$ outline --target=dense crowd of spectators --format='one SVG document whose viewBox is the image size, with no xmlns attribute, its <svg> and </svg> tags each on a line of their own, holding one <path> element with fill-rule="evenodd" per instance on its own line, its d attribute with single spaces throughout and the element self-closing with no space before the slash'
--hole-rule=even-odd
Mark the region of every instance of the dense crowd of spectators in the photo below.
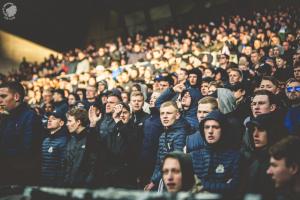
<svg viewBox="0 0 300 200">
<path fill-rule="evenodd" d="M 246 193 L 259 193 L 266 199 L 298 199 L 300 190 L 300 163 L 297 155 L 300 145 L 298 137 L 300 133 L 300 45 L 299 8 L 281 8 L 276 10 L 264 10 L 247 17 L 239 15 L 223 17 L 217 22 L 206 24 L 191 25 L 181 29 L 172 27 L 161 30 L 156 35 L 146 36 L 139 34 L 124 40 L 120 37 L 114 42 L 110 42 L 99 48 L 91 45 L 84 49 L 77 49 L 64 53 L 62 57 L 52 55 L 40 64 L 27 62 L 24 58 L 18 71 L 1 78 L 0 95 L 1 117 L 0 126 L 0 157 L 1 161 L 0 180 L 1 184 L 36 184 L 60 187 L 115 187 L 176 192 L 182 190 L 188 191 L 220 193 L 237 199 Z"/>
</svg>

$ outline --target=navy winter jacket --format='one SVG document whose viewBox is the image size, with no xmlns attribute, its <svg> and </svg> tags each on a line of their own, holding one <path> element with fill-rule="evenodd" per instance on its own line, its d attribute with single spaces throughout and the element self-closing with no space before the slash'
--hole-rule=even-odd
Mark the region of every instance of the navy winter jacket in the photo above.
<svg viewBox="0 0 300 200">
<path fill-rule="evenodd" d="M 161 178 L 161 164 L 164 157 L 167 153 L 175 151 L 183 151 L 186 141 L 186 135 L 187 135 L 185 127 L 184 121 L 179 119 L 172 126 L 167 129 L 165 129 L 159 139 L 159 146 L 157 156 L 156 164 L 151 180 L 157 186 Z"/>
<path fill-rule="evenodd" d="M 219 111 L 211 111 L 206 118 L 201 121 L 200 126 L 200 131 L 204 140 L 206 144 L 205 148 L 201 148 L 190 153 L 192 158 L 193 165 L 194 171 L 197 176 L 203 184 L 205 190 L 211 192 L 226 194 L 232 194 L 237 190 L 239 182 L 240 174 L 240 155 L 239 151 L 233 149 L 231 143 L 232 137 L 228 129 L 228 124 L 224 115 Z M 217 143 L 213 144 L 208 144 L 205 139 L 203 127 L 205 120 L 213 120 L 218 121 L 221 127 L 221 138 Z"/>
<path fill-rule="evenodd" d="M 197 152 L 197 150 L 205 148 L 206 144 L 204 141 L 203 137 L 200 132 L 201 131 L 197 130 L 192 134 L 187 136 L 186 141 L 186 147 L 187 153 L 189 153 L 196 150 Z"/>
<path fill-rule="evenodd" d="M 67 135 L 68 133 L 66 127 L 62 127 L 62 128 L 57 131 L 57 132 L 53 134 L 49 134 L 43 141 L 42 146 L 42 158 L 41 179 L 41 183 L 42 185 L 53 186 L 60 186 L 63 182 L 63 162 L 64 160 L 67 141 Z"/>
<path fill-rule="evenodd" d="M 13 110 L 1 121 L 0 134 L 0 160 L 1 164 L 0 169 L 0 182 L 7 184 L 36 184 L 37 178 L 39 174 L 40 164 L 40 147 L 44 130 L 42 127 L 41 119 L 38 116 L 27 104 L 23 103 Z"/>
<path fill-rule="evenodd" d="M 142 171 L 146 171 L 152 173 L 154 169 L 159 143 L 159 138 L 163 131 L 164 131 L 162 123 L 161 123 L 159 111 L 155 108 L 150 108 L 151 113 L 150 117 L 149 117 L 145 120 L 143 129 L 144 131 L 143 144 L 142 144 L 140 160 L 142 161 L 142 167 L 143 167 Z"/>
</svg>

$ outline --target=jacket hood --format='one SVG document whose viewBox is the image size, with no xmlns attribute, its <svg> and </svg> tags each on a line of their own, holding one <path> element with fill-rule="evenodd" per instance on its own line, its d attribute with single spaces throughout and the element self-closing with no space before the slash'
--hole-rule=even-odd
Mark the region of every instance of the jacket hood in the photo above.
<svg viewBox="0 0 300 200">
<path fill-rule="evenodd" d="M 189 72 L 188 70 L 188 74 L 196 74 L 197 76 L 197 84 L 194 86 L 190 86 L 194 88 L 199 88 L 201 86 L 202 80 L 202 74 L 201 70 L 197 68 L 195 68 L 191 69 Z"/>
<path fill-rule="evenodd" d="M 196 107 L 196 109 L 198 105 L 198 101 L 201 99 L 201 95 L 198 89 L 191 88 L 184 90 L 181 94 L 181 99 L 185 94 L 185 93 L 189 92 L 189 93 L 191 97 L 191 104 L 189 109 L 194 108 Z"/>
<path fill-rule="evenodd" d="M 218 110 L 215 110 L 211 112 L 200 122 L 200 128 L 199 126 L 200 132 L 207 146 L 209 146 L 213 148 L 228 148 L 234 145 L 231 144 L 234 138 L 233 137 L 230 133 L 229 130 L 229 124 L 225 115 Z M 220 125 L 221 129 L 221 137 L 219 141 L 217 143 L 213 144 L 208 144 L 205 138 L 204 129 L 204 123 L 208 120 L 213 120 L 217 121 Z"/>
<path fill-rule="evenodd" d="M 267 132 L 267 136 L 268 142 L 267 146 L 269 147 L 277 142 L 284 137 L 287 136 L 287 131 L 283 124 L 284 123 L 273 123 L 279 120 L 277 118 L 275 113 L 271 112 L 272 113 L 262 114 L 260 115 L 255 118 L 254 118 L 246 123 L 246 127 L 248 128 L 249 132 L 248 136 L 250 137 L 251 145 L 253 145 L 253 147 L 255 147 L 253 139 L 253 135 L 254 127 L 264 130 Z"/>
<path fill-rule="evenodd" d="M 224 88 L 218 88 L 217 91 L 217 95 L 219 104 L 219 108 L 222 113 L 226 114 L 231 112 L 235 110 L 236 108 L 236 100 L 234 96 L 232 91 L 228 89 Z"/>
</svg>

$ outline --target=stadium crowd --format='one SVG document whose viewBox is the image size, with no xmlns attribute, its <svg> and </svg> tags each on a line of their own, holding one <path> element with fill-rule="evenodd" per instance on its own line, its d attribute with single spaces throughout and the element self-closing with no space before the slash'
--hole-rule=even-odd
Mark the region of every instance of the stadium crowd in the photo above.
<svg viewBox="0 0 300 200">
<path fill-rule="evenodd" d="M 299 7 L 290 7 L 272 10 L 255 11 L 252 16 L 233 15 L 207 24 L 190 25 L 184 28 L 170 27 L 160 31 L 155 35 L 148 36 L 140 34 L 125 39 L 120 37 L 114 42 L 107 43 L 99 48 L 91 44 L 84 49 L 76 49 L 56 57 L 52 55 L 41 64 L 27 62 L 25 57 L 21 63 L 18 71 L 1 77 L 0 96 L 1 113 L 0 118 L 0 185 L 18 184 L 25 185 L 41 185 L 57 187 L 78 187 L 89 188 L 112 187 L 175 192 L 182 191 L 219 193 L 238 199 L 246 193 L 259 193 L 266 199 L 298 199 L 300 192 L 300 124 L 300 46 Z"/>
</svg>

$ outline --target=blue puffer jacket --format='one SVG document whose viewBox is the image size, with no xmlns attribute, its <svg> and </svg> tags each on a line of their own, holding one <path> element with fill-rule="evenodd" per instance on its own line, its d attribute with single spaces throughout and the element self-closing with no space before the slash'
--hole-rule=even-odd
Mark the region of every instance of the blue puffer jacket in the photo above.
<svg viewBox="0 0 300 200">
<path fill-rule="evenodd" d="M 196 150 L 202 149 L 206 147 L 206 143 L 204 141 L 203 137 L 200 132 L 201 131 L 197 130 L 192 134 L 187 136 L 186 141 L 186 147 L 187 153 L 189 153 L 193 151 L 198 151 Z"/>
<path fill-rule="evenodd" d="M 156 163 L 155 169 L 152 176 L 151 181 L 157 186 L 161 178 L 161 163 L 165 155 L 170 152 L 177 151 L 183 151 L 184 145 L 185 147 L 186 137 L 187 133 L 186 132 L 184 121 L 179 119 L 170 127 L 163 132 L 159 139 L 159 145 Z"/>
<path fill-rule="evenodd" d="M 43 140 L 42 147 L 42 158 L 41 179 L 41 183 L 42 185 L 53 186 L 60 186 L 63 182 L 63 164 L 65 153 L 67 141 L 67 128 L 63 127 L 55 133 L 54 134 L 50 134 Z"/>
<path fill-rule="evenodd" d="M 203 184 L 205 190 L 211 192 L 226 194 L 230 194 L 234 193 L 237 189 L 239 183 L 240 173 L 240 155 L 239 151 L 231 149 L 231 143 L 232 137 L 228 131 L 228 124 L 224 115 L 218 111 L 212 111 L 205 119 L 201 121 L 200 126 L 200 132 L 202 133 L 202 137 L 205 138 L 203 129 L 203 125 L 205 121 L 209 119 L 218 121 L 222 129 L 220 141 L 214 144 L 209 144 L 204 140 L 206 144 L 206 148 L 201 148 L 190 153 L 192 158 L 193 165 L 194 171 Z"/>
<path fill-rule="evenodd" d="M 163 131 L 164 131 L 163 126 L 160 119 L 159 111 L 155 108 L 150 108 L 151 114 L 145 121 L 143 130 L 144 130 L 143 144 L 142 146 L 140 160 L 141 160 L 143 174 L 146 171 L 150 173 L 149 178 L 154 169 L 159 143 L 159 138 Z"/>
<path fill-rule="evenodd" d="M 181 97 L 188 91 L 192 99 L 190 107 L 186 110 L 183 110 L 181 114 L 181 115 L 190 125 L 193 129 L 197 129 L 197 128 L 199 124 L 197 117 L 197 110 L 198 102 L 201 97 L 201 96 L 200 92 L 197 92 L 197 90 L 193 88 L 188 88 L 190 89 L 185 90 L 181 93 Z M 161 104 L 167 101 L 173 100 L 174 98 L 177 94 L 173 89 L 174 88 L 168 88 L 160 95 L 155 104 L 158 109 L 160 108 Z"/>
</svg>

